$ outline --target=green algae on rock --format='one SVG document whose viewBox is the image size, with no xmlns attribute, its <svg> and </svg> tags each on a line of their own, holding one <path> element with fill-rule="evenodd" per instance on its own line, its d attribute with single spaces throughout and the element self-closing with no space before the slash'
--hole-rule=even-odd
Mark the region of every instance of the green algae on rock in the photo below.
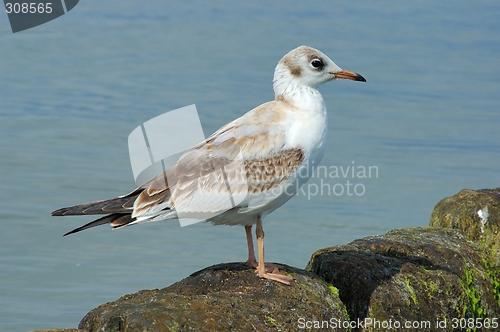
<svg viewBox="0 0 500 332">
<path fill-rule="evenodd" d="M 86 332 L 81 330 L 72 328 L 64 328 L 62 329 L 48 329 L 32 331 L 33 332 Z"/>
<path fill-rule="evenodd" d="M 93 309 L 81 321 L 78 329 L 43 330 L 37 332 L 146 331 L 290 331 L 301 329 L 315 330 L 344 331 L 343 327 L 331 328 L 330 322 L 366 322 L 365 318 L 380 322 L 417 322 L 430 324 L 407 330 L 421 331 L 452 330 L 453 319 L 462 319 L 484 322 L 500 318 L 500 188 L 480 190 L 463 190 L 455 196 L 446 198 L 437 204 L 431 216 L 431 227 L 395 230 L 381 236 L 371 236 L 343 245 L 318 250 L 312 256 L 305 271 L 285 265 L 283 271 L 296 280 L 291 286 L 260 279 L 254 274 L 254 269 L 242 263 L 221 264 L 206 268 L 164 289 L 139 291 Z M 387 327 L 364 324 L 358 331 L 387 331 Z"/>
<path fill-rule="evenodd" d="M 306 269 L 316 274 L 339 289 L 340 298 L 346 306 L 351 320 L 370 318 L 380 321 L 397 321 L 401 323 L 408 321 L 430 322 L 429 330 L 435 329 L 436 322 L 446 320 L 450 327 L 453 318 L 491 318 L 500 316 L 500 306 L 494 295 L 494 290 L 479 250 L 475 244 L 465 238 L 461 232 L 456 230 L 426 227 L 422 228 L 395 230 L 381 236 L 373 236 L 354 241 L 346 245 L 322 249 L 314 253 Z M 363 331 L 384 331 L 387 329 L 365 325 Z"/>
</svg>

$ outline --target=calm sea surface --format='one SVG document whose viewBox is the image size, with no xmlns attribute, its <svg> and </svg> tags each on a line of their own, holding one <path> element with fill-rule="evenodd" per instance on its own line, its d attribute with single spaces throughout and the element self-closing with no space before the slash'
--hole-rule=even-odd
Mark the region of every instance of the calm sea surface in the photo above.
<svg viewBox="0 0 500 332">
<path fill-rule="evenodd" d="M 243 227 L 214 227 L 205 223 L 182 228 L 176 221 L 155 223 L 113 231 L 103 226 L 63 239 L 62 234 L 92 219 L 85 217 L 53 218 L 49 212 L 60 207 L 127 193 L 135 187 L 128 154 L 127 137 L 134 128 L 153 117 L 195 103 L 207 136 L 220 126 L 273 97 L 272 76 L 277 61 L 290 50 L 303 44 L 318 48 L 331 57 L 340 67 L 361 73 L 369 82 L 335 81 L 320 88 L 330 114 L 328 146 L 322 170 L 300 194 L 265 220 L 267 259 L 303 268 L 314 250 L 394 229 L 427 225 L 434 205 L 441 199 L 464 189 L 499 187 L 500 149 L 500 4 L 496 1 L 469 2 L 465 1 L 442 2 L 422 1 L 413 3 L 360 1 L 341 4 L 278 1 L 258 4 L 215 1 L 176 5 L 161 1 L 81 1 L 71 12 L 45 25 L 16 34 L 11 33 L 6 14 L 0 14 L 0 331 L 11 331 L 76 326 L 85 313 L 100 304 L 142 289 L 163 288 L 211 264 L 246 260 L 246 245 Z"/>
</svg>

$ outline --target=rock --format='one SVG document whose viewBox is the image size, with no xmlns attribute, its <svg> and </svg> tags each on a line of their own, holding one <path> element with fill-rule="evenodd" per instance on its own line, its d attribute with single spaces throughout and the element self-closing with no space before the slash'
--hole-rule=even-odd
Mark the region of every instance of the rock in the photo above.
<svg viewBox="0 0 500 332">
<path fill-rule="evenodd" d="M 351 321 L 369 322 L 365 318 L 371 319 L 373 324 L 360 326 L 362 331 L 385 331 L 390 329 L 387 324 L 400 324 L 401 330 L 406 322 L 429 322 L 430 326 L 425 329 L 422 325 L 412 330 L 441 330 L 436 327 L 437 321 L 447 325 L 448 330 L 452 330 L 452 318 L 492 318 L 500 316 L 500 284 L 491 278 L 481 256 L 481 251 L 458 230 L 427 227 L 392 231 L 382 236 L 373 236 L 354 241 L 346 245 L 323 249 L 314 253 L 306 269 L 318 275 L 339 290 L 340 298 L 347 308 Z M 380 325 L 374 325 L 376 320 Z"/>
<path fill-rule="evenodd" d="M 213 266 L 202 270 L 166 288 L 158 290 L 144 290 L 134 294 L 124 296 L 114 302 L 104 304 L 90 311 L 79 324 L 79 329 L 86 331 L 249 331 L 288 331 L 297 330 L 303 318 L 305 324 L 313 324 L 313 321 L 328 321 L 333 318 L 344 321 L 348 320 L 346 309 L 339 299 L 337 290 L 314 275 L 303 270 L 283 265 L 285 273 L 296 279 L 291 286 L 284 285 L 258 278 L 254 273 L 254 269 L 242 263 L 232 263 Z M 339 328 L 330 331 L 345 331 Z"/>
<path fill-rule="evenodd" d="M 46 330 L 48 329 L 43 330 L 39 330 L 33 331 L 31 332 L 84 332 L 84 331 L 72 328 L 66 328 L 64 329 L 52 329 Z"/>
<path fill-rule="evenodd" d="M 37 332 L 145 331 L 290 331 L 298 329 L 340 331 L 348 330 L 345 323 L 350 323 L 353 331 L 384 331 L 388 330 L 435 331 L 466 330 L 471 321 L 491 324 L 486 330 L 497 330 L 500 322 L 500 189 L 464 190 L 454 196 L 446 198 L 437 204 L 432 214 L 430 224 L 434 227 L 394 230 L 384 235 L 367 237 L 344 245 L 318 250 L 312 256 L 305 271 L 284 265 L 284 272 L 296 279 L 291 286 L 259 279 L 253 269 L 242 263 L 221 264 L 206 268 L 164 289 L 139 291 L 93 309 L 80 322 L 79 329 L 43 330 Z M 407 323 L 420 325 L 408 328 Z M 495 328 L 492 319 L 497 319 Z"/>
<path fill-rule="evenodd" d="M 477 243 L 484 252 L 492 266 L 497 270 L 500 264 L 500 188 L 494 189 L 472 190 L 465 189 L 453 196 L 441 200 L 435 207 L 431 216 L 430 226 L 459 229 L 471 240 Z M 500 278 L 500 274 L 496 275 Z"/>
</svg>

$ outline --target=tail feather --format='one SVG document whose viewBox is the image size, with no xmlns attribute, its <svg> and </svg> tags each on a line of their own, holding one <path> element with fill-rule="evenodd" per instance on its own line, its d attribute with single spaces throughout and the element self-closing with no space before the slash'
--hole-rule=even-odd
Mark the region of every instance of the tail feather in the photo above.
<svg viewBox="0 0 500 332">
<path fill-rule="evenodd" d="M 91 202 L 63 208 L 51 212 L 52 216 L 85 215 L 107 214 L 106 215 L 64 234 L 65 236 L 79 232 L 86 229 L 105 224 L 109 224 L 114 229 L 119 228 L 133 224 L 138 220 L 134 217 L 131 216 L 134 209 L 134 203 L 144 189 L 143 187 L 139 187 L 130 193 L 126 195 L 110 199 Z"/>
<path fill-rule="evenodd" d="M 110 222 L 110 224 L 113 229 L 117 229 L 128 225 L 137 220 L 135 219 L 137 218 L 133 218 L 132 219 L 131 214 L 124 214 L 122 215 Z"/>
<path fill-rule="evenodd" d="M 123 227 L 131 223 L 137 219 L 131 217 L 131 214 L 114 213 L 114 214 L 107 215 L 93 221 L 64 234 L 63 236 L 65 236 L 79 232 L 86 229 L 105 224 L 109 223 L 112 227 L 114 229 Z"/>
<path fill-rule="evenodd" d="M 51 212 L 52 217 L 53 216 L 80 215 L 91 215 L 95 214 L 116 213 L 130 213 L 133 207 L 133 203 L 138 196 L 124 196 L 126 197 L 121 197 L 105 200 L 91 202 L 63 208 Z"/>
</svg>

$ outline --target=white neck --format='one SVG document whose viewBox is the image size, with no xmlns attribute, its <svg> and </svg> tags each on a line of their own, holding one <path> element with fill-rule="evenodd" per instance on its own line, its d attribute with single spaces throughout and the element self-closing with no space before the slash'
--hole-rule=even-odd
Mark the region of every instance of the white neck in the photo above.
<svg viewBox="0 0 500 332">
<path fill-rule="evenodd" d="M 285 101 L 304 111 L 317 113 L 316 112 L 322 113 L 327 110 L 325 110 L 325 106 L 323 98 L 320 92 L 316 89 L 304 86 L 290 85 L 284 90 L 279 93 L 275 91 L 275 99 L 278 100 Z"/>
<path fill-rule="evenodd" d="M 321 94 L 317 89 L 306 84 L 299 77 L 295 77 L 291 75 L 287 68 L 280 68 L 279 64 L 275 72 L 273 87 L 275 92 L 275 96 L 276 100 L 283 101 L 293 105 L 289 110 L 294 113 L 293 117 L 295 121 L 289 128 L 287 132 L 292 146 L 301 146 L 308 151 L 308 155 L 316 166 L 322 158 L 324 147 L 323 143 L 326 137 L 328 125 L 328 120 L 326 108 Z"/>
<path fill-rule="evenodd" d="M 280 63 L 279 63 L 275 70 L 273 83 L 273 87 L 275 94 L 275 99 L 280 100 L 287 101 L 297 107 L 312 112 L 320 111 L 321 112 L 326 111 L 323 99 L 320 93 L 317 89 L 317 86 L 312 86 L 303 80 L 301 77 L 293 76 L 288 69 Z"/>
</svg>

